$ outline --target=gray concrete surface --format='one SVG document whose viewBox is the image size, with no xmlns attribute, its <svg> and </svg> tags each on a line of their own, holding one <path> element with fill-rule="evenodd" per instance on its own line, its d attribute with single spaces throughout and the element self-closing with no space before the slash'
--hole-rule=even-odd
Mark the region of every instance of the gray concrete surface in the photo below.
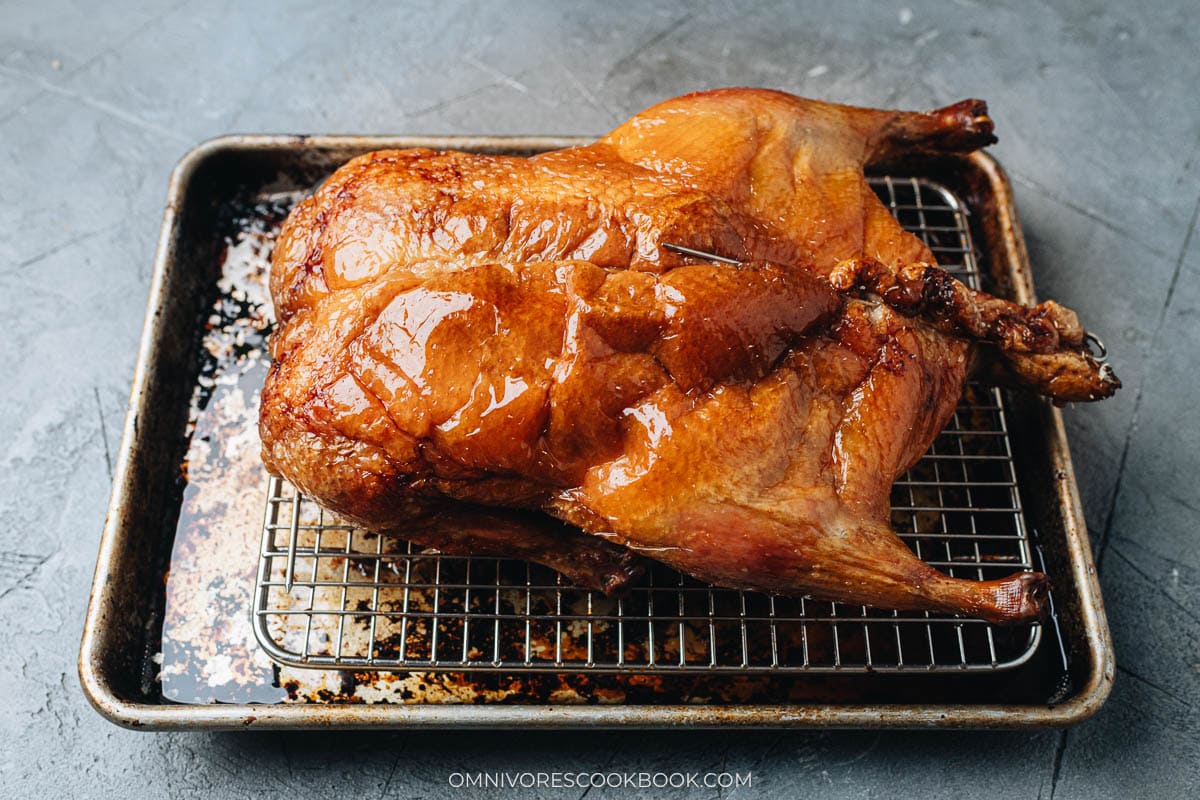
<svg viewBox="0 0 1200 800">
<path fill-rule="evenodd" d="M 1200 238 L 1194 235 L 1200 190 L 1200 76 L 1193 0 L 1168 0 L 1147 11 L 1125 3 L 772 3 L 532 4 L 437 2 L 393 10 L 388 3 L 87 3 L 68 0 L 3 0 L 0 5 L 0 338 L 0 593 L 0 794 L 10 797 L 452 796 L 446 775 L 456 769 L 754 769 L 757 782 L 736 797 L 1194 797 L 1200 782 L 1200 433 L 1195 396 L 1200 388 Z M 994 152 L 1012 173 L 1041 294 L 1065 300 L 1102 331 L 1127 388 L 1110 402 L 1066 412 L 1118 654 L 1119 676 L 1111 701 L 1095 719 L 1065 733 L 665 733 L 305 735 L 147 735 L 116 729 L 89 709 L 77 685 L 74 662 L 133 361 L 168 172 L 188 146 L 226 132 L 598 133 L 650 102 L 691 89 L 731 84 L 763 85 L 864 105 L 929 107 L 968 95 L 989 99 L 1002 141 Z"/>
</svg>

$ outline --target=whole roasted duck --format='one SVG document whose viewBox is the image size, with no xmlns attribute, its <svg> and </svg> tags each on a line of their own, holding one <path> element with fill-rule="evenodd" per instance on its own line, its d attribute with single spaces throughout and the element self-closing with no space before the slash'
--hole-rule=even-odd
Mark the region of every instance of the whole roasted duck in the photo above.
<svg viewBox="0 0 1200 800">
<path fill-rule="evenodd" d="M 718 585 L 893 608 L 955 612 L 1001 622 L 1037 616 L 1047 581 L 1036 572 L 979 582 L 946 577 L 917 558 L 889 527 L 889 487 L 922 455 L 952 414 L 970 368 L 985 361 L 998 379 L 1022 383 L 1060 402 L 1106 398 L 1121 385 L 1090 353 L 1076 315 L 1052 301 L 1028 309 L 965 287 L 938 268 L 928 247 L 901 228 L 865 182 L 862 168 L 914 151 L 970 151 L 995 141 L 983 102 L 967 101 L 925 114 L 851 108 L 764 90 L 732 89 L 687 95 L 642 112 L 593 145 L 524 158 L 416 150 L 374 152 L 350 161 L 290 214 L 274 251 L 270 286 L 279 324 L 271 343 L 273 362 L 262 396 L 260 425 L 266 466 L 326 506 L 368 527 L 451 553 L 508 555 L 550 565 L 580 585 L 615 592 L 632 579 L 646 556 Z M 717 262 L 680 253 L 679 247 L 720 255 Z"/>
</svg>

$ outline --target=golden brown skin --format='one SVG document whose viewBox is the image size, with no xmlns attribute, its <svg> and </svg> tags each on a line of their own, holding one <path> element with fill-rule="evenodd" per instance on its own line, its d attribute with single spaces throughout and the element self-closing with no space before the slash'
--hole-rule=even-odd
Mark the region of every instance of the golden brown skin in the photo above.
<svg viewBox="0 0 1200 800">
<path fill-rule="evenodd" d="M 926 246 L 902 229 L 863 180 L 863 166 L 914 149 L 971 150 L 993 141 L 984 106 L 971 100 L 926 115 L 834 106 L 765 90 L 733 89 L 684 96 L 644 111 L 592 146 L 521 158 L 412 150 L 375 152 L 349 162 L 291 214 L 276 247 L 270 281 L 279 321 L 260 415 L 265 464 L 329 507 L 377 530 L 391 531 L 449 552 L 508 554 L 552 565 L 580 584 L 613 592 L 636 574 L 634 551 L 716 584 L 901 609 L 929 609 L 1010 622 L 1039 614 L 1046 579 L 1034 572 L 983 583 L 949 578 L 920 561 L 890 529 L 888 499 L 892 481 L 922 455 L 955 408 L 978 339 L 1010 362 L 1008 372 L 1062 397 L 1102 396 L 1115 388 L 1087 353 L 1075 315 L 1053 304 L 1029 310 L 945 282 Z M 661 248 L 665 241 L 740 259 L 737 267 L 695 262 Z M 1048 381 L 1044 365 L 1051 363 L 1074 381 Z M 521 515 L 542 510 L 576 529 Z"/>
</svg>

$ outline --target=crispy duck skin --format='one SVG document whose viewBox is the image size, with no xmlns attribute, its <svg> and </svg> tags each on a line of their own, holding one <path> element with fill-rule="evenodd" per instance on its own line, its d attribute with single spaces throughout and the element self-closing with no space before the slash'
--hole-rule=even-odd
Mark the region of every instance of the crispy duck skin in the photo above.
<svg viewBox="0 0 1200 800">
<path fill-rule="evenodd" d="M 642 112 L 593 145 L 523 158 L 418 150 L 375 152 L 350 161 L 290 215 L 274 251 L 270 286 L 278 319 L 260 418 L 265 463 L 318 501 L 364 525 L 452 553 L 507 554 L 548 564 L 581 585 L 616 592 L 636 575 L 643 555 L 715 584 L 892 608 L 954 612 L 1005 623 L 1040 614 L 1047 583 L 1037 572 L 978 582 L 949 578 L 920 561 L 889 527 L 891 483 L 923 454 L 953 412 L 973 359 L 994 359 L 1001 374 L 1061 401 L 1108 397 L 1120 383 L 1090 356 L 1075 314 L 1051 302 L 1029 310 L 963 286 L 938 269 L 931 251 L 899 225 L 866 184 L 863 168 L 914 151 L 969 151 L 995 141 L 984 104 L 969 100 L 926 114 L 871 110 L 820 103 L 766 90 L 730 89 L 683 96 Z M 667 242 L 737 259 L 738 265 L 707 263 L 664 249 Z"/>
</svg>

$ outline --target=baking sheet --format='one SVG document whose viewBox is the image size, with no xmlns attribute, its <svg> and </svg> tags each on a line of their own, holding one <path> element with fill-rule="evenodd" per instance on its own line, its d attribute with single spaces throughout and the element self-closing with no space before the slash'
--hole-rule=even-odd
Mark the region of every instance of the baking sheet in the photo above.
<svg viewBox="0 0 1200 800">
<path fill-rule="evenodd" d="M 1019 398 L 1016 431 L 1025 489 L 1054 584 L 1063 629 L 1025 667 L 1005 676 L 951 678 L 725 678 L 714 684 L 703 678 L 542 676 L 400 675 L 278 668 L 254 645 L 248 615 L 265 480 L 251 426 L 264 367 L 257 350 L 263 324 L 261 282 L 272 230 L 290 203 L 350 154 L 383 146 L 442 146 L 489 151 L 529 152 L 569 142 L 543 139 L 398 140 L 394 139 L 244 137 L 209 143 L 185 159 L 174 178 L 133 396 L 80 659 L 85 691 L 103 713 L 122 724 L 167 727 L 270 725 L 579 725 L 1013 725 L 1060 724 L 1088 716 L 1103 701 L 1111 675 L 1111 653 L 1057 412 L 1040 401 Z M 976 236 L 995 288 L 1027 303 L 1033 298 L 1023 248 L 1002 175 L 986 155 L 903 167 L 953 182 L 975 212 Z M 178 443 L 173 464 L 164 442 Z"/>
</svg>

